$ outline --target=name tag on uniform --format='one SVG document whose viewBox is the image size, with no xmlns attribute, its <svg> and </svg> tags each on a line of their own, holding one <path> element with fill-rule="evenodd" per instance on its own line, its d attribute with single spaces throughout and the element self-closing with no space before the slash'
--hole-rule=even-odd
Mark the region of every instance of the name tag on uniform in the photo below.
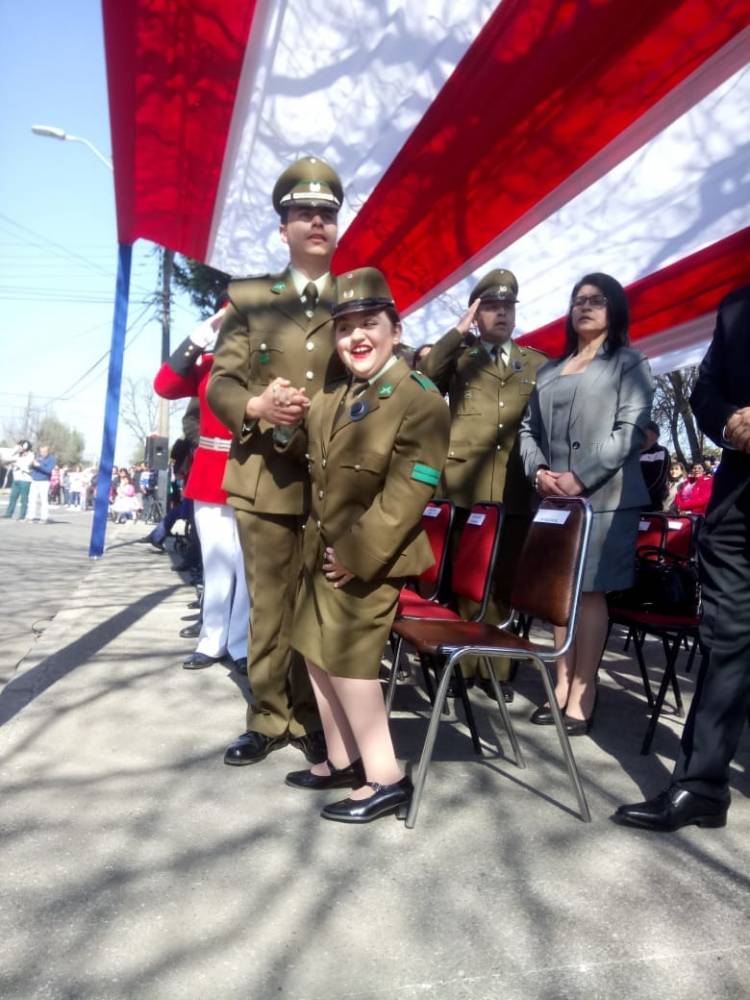
<svg viewBox="0 0 750 1000">
<path fill-rule="evenodd" d="M 569 517 L 571 511 L 546 509 L 539 509 L 533 520 L 538 523 L 561 525 L 565 523 Z"/>
<path fill-rule="evenodd" d="M 467 520 L 467 524 L 475 525 L 478 526 L 483 524 L 485 520 L 486 515 L 481 513 L 472 513 Z"/>
</svg>

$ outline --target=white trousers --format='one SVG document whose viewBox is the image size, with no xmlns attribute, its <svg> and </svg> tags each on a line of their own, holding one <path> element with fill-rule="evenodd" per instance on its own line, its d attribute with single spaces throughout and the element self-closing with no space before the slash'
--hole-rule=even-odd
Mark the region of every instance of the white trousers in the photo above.
<svg viewBox="0 0 750 1000">
<path fill-rule="evenodd" d="M 228 653 L 233 660 L 247 657 L 250 610 L 250 604 L 246 584 L 243 558 L 233 509 L 227 505 L 194 501 L 194 519 L 201 545 L 204 584 L 202 613 L 204 618 L 196 651 L 212 657 L 219 657 Z"/>
<path fill-rule="evenodd" d="M 42 480 L 32 480 L 30 486 L 28 506 L 26 520 L 32 520 L 38 517 L 40 521 L 44 522 L 48 520 L 49 512 L 49 480 L 46 479 Z M 35 512 L 39 506 L 39 514 Z"/>
</svg>

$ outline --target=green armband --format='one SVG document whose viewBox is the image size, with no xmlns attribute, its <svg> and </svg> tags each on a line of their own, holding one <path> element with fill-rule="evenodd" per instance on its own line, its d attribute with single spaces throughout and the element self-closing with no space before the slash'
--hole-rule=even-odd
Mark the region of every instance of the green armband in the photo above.
<svg viewBox="0 0 750 1000">
<path fill-rule="evenodd" d="M 411 478 L 416 481 L 424 483 L 431 486 L 437 486 L 440 479 L 440 470 L 431 467 L 420 463 L 416 463 L 412 471 Z"/>
</svg>

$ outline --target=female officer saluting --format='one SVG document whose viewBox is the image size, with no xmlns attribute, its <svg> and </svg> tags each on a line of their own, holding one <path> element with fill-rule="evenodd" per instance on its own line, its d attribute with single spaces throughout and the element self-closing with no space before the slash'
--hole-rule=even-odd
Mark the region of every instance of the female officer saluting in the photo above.
<svg viewBox="0 0 750 1000">
<path fill-rule="evenodd" d="M 326 736 L 328 761 L 286 776 L 287 785 L 315 789 L 354 787 L 348 799 L 325 806 L 321 815 L 328 819 L 361 824 L 395 811 L 410 800 L 412 787 L 396 761 L 378 677 L 381 656 L 395 615 L 399 591 L 405 578 L 417 576 L 433 563 L 431 548 L 420 526 L 422 512 L 438 483 L 447 452 L 450 427 L 449 409 L 432 383 L 392 354 L 401 334 L 400 322 L 385 277 L 375 268 L 362 268 L 339 277 L 333 316 L 336 349 L 352 378 L 322 391 L 312 401 L 306 422 L 307 450 L 312 482 L 312 511 L 304 533 L 303 576 L 296 606 L 292 644 L 305 658 Z M 289 447 L 299 447 L 302 431 Z"/>
</svg>

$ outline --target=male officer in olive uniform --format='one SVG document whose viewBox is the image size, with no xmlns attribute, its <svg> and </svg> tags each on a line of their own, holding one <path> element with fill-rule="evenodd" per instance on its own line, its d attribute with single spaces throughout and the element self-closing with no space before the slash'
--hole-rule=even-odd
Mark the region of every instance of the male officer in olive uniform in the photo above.
<svg viewBox="0 0 750 1000">
<path fill-rule="evenodd" d="M 225 764 L 241 765 L 255 763 L 291 741 L 315 764 L 327 758 L 321 725 L 304 664 L 289 644 L 300 566 L 301 528 L 309 503 L 309 480 L 302 466 L 273 449 L 273 427 L 291 427 L 303 417 L 312 396 L 326 384 L 346 374 L 334 350 L 331 316 L 336 287 L 329 269 L 337 239 L 337 213 L 344 195 L 339 177 L 324 161 L 308 156 L 287 167 L 273 189 L 273 204 L 280 216 L 280 233 L 290 252 L 290 265 L 284 272 L 232 282 L 228 290 L 230 304 L 220 332 L 207 398 L 216 415 L 234 434 L 223 485 L 235 510 L 252 604 L 248 672 L 256 704 L 248 707 L 246 732 L 226 749 Z"/>
<path fill-rule="evenodd" d="M 531 513 L 531 491 L 525 477 L 518 450 L 517 435 L 539 368 L 549 359 L 531 348 L 521 348 L 511 341 L 518 290 L 517 278 L 506 269 L 494 269 L 484 276 L 470 293 L 468 309 L 455 328 L 439 339 L 422 363 L 421 368 L 449 398 L 452 421 L 450 445 L 440 493 L 453 500 L 457 507 L 456 524 L 460 530 L 474 502 L 497 501 L 504 503 L 505 515 L 487 621 L 496 624 L 506 617 L 514 571 L 528 529 Z M 506 681 L 511 665 L 495 660 L 498 676 Z M 460 612 L 467 616 L 476 612 L 476 605 L 461 601 Z M 512 689 L 505 687 L 506 699 L 512 698 Z M 463 671 L 470 673 L 474 668 L 466 664 Z"/>
</svg>

